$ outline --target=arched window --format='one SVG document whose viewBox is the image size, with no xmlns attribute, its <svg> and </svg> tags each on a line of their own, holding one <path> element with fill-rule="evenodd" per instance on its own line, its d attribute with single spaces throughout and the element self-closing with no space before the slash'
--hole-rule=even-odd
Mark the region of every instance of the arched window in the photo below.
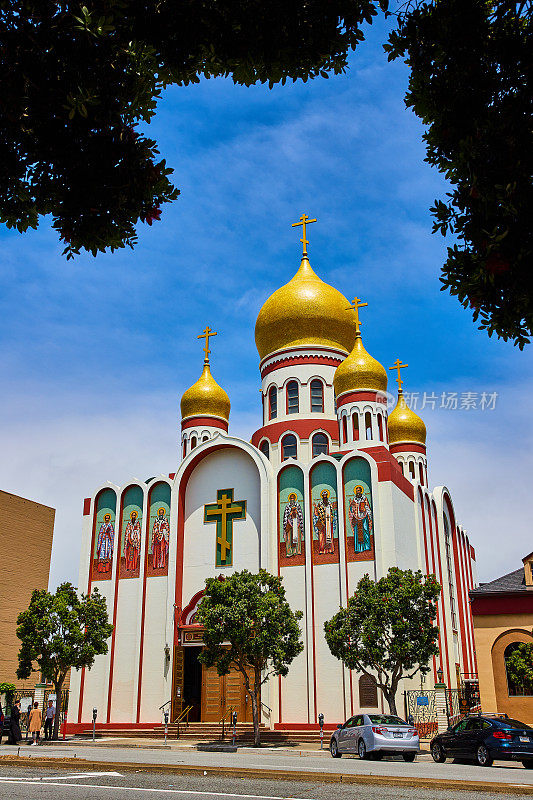
<svg viewBox="0 0 533 800">
<path fill-rule="evenodd" d="M 413 480 L 415 480 L 415 468 L 414 463 L 413 461 L 409 461 L 409 472 L 412 479 Z"/>
<path fill-rule="evenodd" d="M 187 441 L 185 437 L 183 440 L 183 459 L 186 455 L 187 447 Z"/>
<path fill-rule="evenodd" d="M 508 662 L 513 653 L 522 646 L 527 644 L 523 642 L 513 642 L 506 647 L 504 653 L 504 660 L 506 672 L 509 696 L 533 696 L 533 684 L 520 684 L 514 681 L 509 673 Z"/>
<path fill-rule="evenodd" d="M 369 675 L 362 675 L 359 679 L 359 704 L 360 708 L 378 708 L 377 684 Z"/>
<path fill-rule="evenodd" d="M 352 417 L 353 433 L 353 437 L 354 441 L 359 441 L 360 436 L 359 427 L 359 415 L 357 411 L 354 411 Z"/>
<path fill-rule="evenodd" d="M 379 438 L 381 442 L 382 440 L 383 442 L 383 429 L 382 418 L 381 414 L 378 413 L 377 417 Z"/>
<path fill-rule="evenodd" d="M 321 380 L 316 379 L 311 382 L 310 386 L 311 402 L 311 412 L 323 413 L 324 409 L 324 393 L 323 384 Z"/>
<path fill-rule="evenodd" d="M 285 460 L 289 458 L 297 458 L 297 441 L 295 436 L 291 434 L 287 434 L 282 440 L 282 460 Z"/>
<path fill-rule="evenodd" d="M 365 436 L 366 440 L 372 440 L 372 418 L 370 412 L 365 412 Z"/>
<path fill-rule="evenodd" d="M 423 464 L 421 461 L 419 464 L 419 476 L 420 482 L 423 486 L 424 484 L 424 469 Z"/>
<path fill-rule="evenodd" d="M 277 417 L 277 386 L 272 386 L 269 391 L 268 397 L 269 399 L 269 419 L 273 419 Z"/>
<path fill-rule="evenodd" d="M 290 414 L 299 413 L 299 387 L 297 381 L 290 381 L 287 385 L 287 413 Z"/>
<path fill-rule="evenodd" d="M 260 450 L 266 458 L 269 458 L 269 444 L 268 440 L 264 440 L 261 444 L 260 446 Z"/>
<path fill-rule="evenodd" d="M 318 433 L 313 436 L 312 441 L 312 456 L 314 457 L 319 455 L 328 453 L 328 439 L 326 435 L 322 433 Z"/>
<path fill-rule="evenodd" d="M 402 472 L 403 475 L 404 473 L 404 466 L 403 462 L 399 462 L 400 467 Z"/>
<path fill-rule="evenodd" d="M 346 416 L 342 416 L 342 426 L 343 442 L 346 443 L 348 438 L 347 433 L 347 420 Z"/>
<path fill-rule="evenodd" d="M 197 440 L 196 436 L 193 436 L 191 439 L 191 450 L 195 448 L 197 444 Z"/>
<path fill-rule="evenodd" d="M 202 442 L 204 442 L 208 441 L 209 437 L 206 435 L 205 434 L 202 438 Z"/>
</svg>

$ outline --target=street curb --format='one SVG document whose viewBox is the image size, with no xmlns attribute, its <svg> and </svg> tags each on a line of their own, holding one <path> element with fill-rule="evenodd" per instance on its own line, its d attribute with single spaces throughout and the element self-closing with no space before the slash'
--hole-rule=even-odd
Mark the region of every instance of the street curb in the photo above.
<svg viewBox="0 0 533 800">
<path fill-rule="evenodd" d="M 288 770 L 211 766 L 136 763 L 132 762 L 110 762 L 96 761 L 79 758 L 47 758 L 28 756 L 8 756 L 0 755 L 0 766 L 33 767 L 46 767 L 58 769 L 81 768 L 128 772 L 152 772 L 191 775 L 201 775 L 205 777 L 225 777 L 270 780 L 284 780 L 321 783 L 334 783 L 390 786 L 408 788 L 436 789 L 454 791 L 465 791 L 528 796 L 533 796 L 533 785 L 521 785 L 505 783 L 494 783 L 486 781 L 463 781 L 440 779 L 360 774 L 316 773 Z"/>
</svg>

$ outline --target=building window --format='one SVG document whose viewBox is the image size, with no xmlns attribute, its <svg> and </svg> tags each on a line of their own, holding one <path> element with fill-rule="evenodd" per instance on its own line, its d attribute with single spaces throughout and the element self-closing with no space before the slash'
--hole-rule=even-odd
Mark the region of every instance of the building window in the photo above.
<svg viewBox="0 0 533 800">
<path fill-rule="evenodd" d="M 274 386 L 270 388 L 268 398 L 269 396 L 269 418 L 273 419 L 277 417 L 277 387 Z"/>
<path fill-rule="evenodd" d="M 377 419 L 378 425 L 378 429 L 379 437 L 380 441 L 383 441 L 383 431 L 382 418 L 381 414 L 378 414 Z"/>
<path fill-rule="evenodd" d="M 360 708 L 377 708 L 378 706 L 377 686 L 375 681 L 368 675 L 362 675 L 359 680 L 359 704 Z"/>
<path fill-rule="evenodd" d="M 297 441 L 295 436 L 291 434 L 287 434 L 282 441 L 282 460 L 285 460 L 289 458 L 297 458 Z"/>
<path fill-rule="evenodd" d="M 297 381 L 290 381 L 287 385 L 287 413 L 292 414 L 299 413 L 299 387 Z"/>
<path fill-rule="evenodd" d="M 370 412 L 365 412 L 365 436 L 366 440 L 372 440 L 372 418 Z"/>
<path fill-rule="evenodd" d="M 191 439 L 191 450 L 195 448 L 197 444 L 197 440 L 196 436 L 193 436 Z"/>
<path fill-rule="evenodd" d="M 264 440 L 261 444 L 260 446 L 260 450 L 266 458 L 269 458 L 269 444 L 268 440 Z"/>
<path fill-rule="evenodd" d="M 209 437 L 206 435 L 204 435 L 202 439 L 202 442 L 204 442 L 208 441 Z"/>
<path fill-rule="evenodd" d="M 424 484 L 424 471 L 423 464 L 421 461 L 419 464 L 419 476 L 420 482 L 423 486 Z"/>
<path fill-rule="evenodd" d="M 323 385 L 322 381 L 316 379 L 311 382 L 311 386 L 310 390 L 311 396 L 311 412 L 323 413 L 324 409 L 324 392 Z"/>
<path fill-rule="evenodd" d="M 346 416 L 342 416 L 342 429 L 343 443 L 346 443 L 348 438 L 347 433 L 347 420 Z"/>
<path fill-rule="evenodd" d="M 318 433 L 313 436 L 312 441 L 312 456 L 314 457 L 319 455 L 328 453 L 328 440 L 326 435 L 322 433 Z"/>
<path fill-rule="evenodd" d="M 353 414 L 352 418 L 353 432 L 353 437 L 354 441 L 359 441 L 360 436 L 359 429 L 359 415 L 357 411 L 356 410 Z"/>
<path fill-rule="evenodd" d="M 527 644 L 523 642 L 513 642 L 507 646 L 504 652 L 504 660 L 506 671 L 509 697 L 518 696 L 533 696 L 533 683 L 525 684 L 521 684 L 515 683 L 509 674 L 508 667 L 508 662 L 514 651 L 522 647 L 521 646 Z"/>
<path fill-rule="evenodd" d="M 186 455 L 187 447 L 187 442 L 186 438 L 184 438 L 183 443 L 183 459 Z"/>
<path fill-rule="evenodd" d="M 411 461 L 409 463 L 409 472 L 412 480 L 415 480 L 415 468 L 414 463 L 415 462 Z"/>
<path fill-rule="evenodd" d="M 400 467 L 402 472 L 402 475 L 404 475 L 404 466 L 403 462 L 399 462 Z"/>
</svg>

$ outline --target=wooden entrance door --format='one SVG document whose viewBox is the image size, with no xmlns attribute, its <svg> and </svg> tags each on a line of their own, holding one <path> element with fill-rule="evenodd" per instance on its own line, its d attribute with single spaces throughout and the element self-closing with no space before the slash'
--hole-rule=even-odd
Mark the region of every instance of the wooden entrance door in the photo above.
<svg viewBox="0 0 533 800">
<path fill-rule="evenodd" d="M 215 667 L 203 667 L 202 673 L 202 711 L 201 720 L 207 722 L 219 722 L 225 714 L 231 710 L 237 711 L 238 722 L 252 722 L 252 716 L 251 701 L 245 690 L 244 679 L 239 670 L 231 670 L 227 676 L 219 676 Z M 226 719 L 229 724 L 229 713 Z"/>
</svg>

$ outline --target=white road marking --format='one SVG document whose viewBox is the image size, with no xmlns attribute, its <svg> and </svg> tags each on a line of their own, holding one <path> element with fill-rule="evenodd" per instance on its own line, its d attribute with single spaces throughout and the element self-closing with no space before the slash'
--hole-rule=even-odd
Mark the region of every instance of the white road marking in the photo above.
<svg viewBox="0 0 533 800">
<path fill-rule="evenodd" d="M 47 780 L 43 785 L 50 786 L 82 788 L 92 788 L 104 790 L 127 792 L 165 793 L 169 794 L 188 795 L 192 795 L 201 797 L 220 798 L 238 798 L 250 800 L 290 800 L 290 798 L 278 796 L 271 796 L 231 793 L 225 793 L 209 791 L 167 789 L 100 785 L 87 784 L 55 783 Z M 19 783 L 26 779 L 21 779 L 5 778 L 0 776 L 0 783 Z M 27 781 L 28 785 L 35 785 L 35 780 Z M 301 798 L 298 800 L 318 800 L 315 798 Z"/>
<path fill-rule="evenodd" d="M 94 772 L 70 774 L 63 776 L 50 776 L 28 777 L 9 778 L 0 776 L 0 782 L 7 782 L 11 780 L 15 782 L 38 782 L 54 780 L 67 780 L 85 778 L 91 778 L 103 776 L 123 777 L 122 773 L 105 771 L 107 772 Z"/>
</svg>

